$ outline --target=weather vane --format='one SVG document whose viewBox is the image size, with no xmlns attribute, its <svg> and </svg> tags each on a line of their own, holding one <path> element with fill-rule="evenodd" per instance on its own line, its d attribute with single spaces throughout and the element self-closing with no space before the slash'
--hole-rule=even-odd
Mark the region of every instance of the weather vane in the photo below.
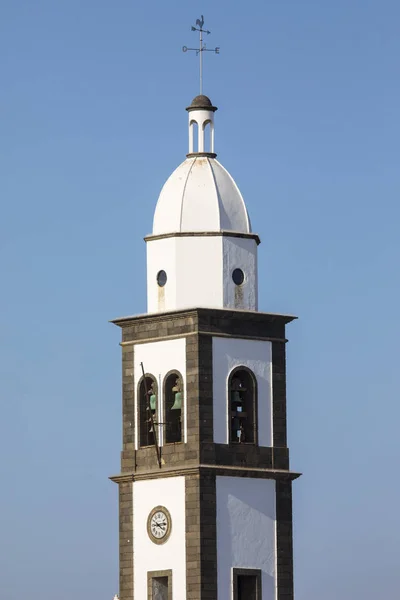
<svg viewBox="0 0 400 600">
<path fill-rule="evenodd" d="M 191 51 L 195 51 L 197 56 L 199 54 L 200 64 L 200 95 L 202 94 L 203 82 L 203 52 L 207 51 L 212 52 L 219 54 L 220 48 L 208 49 L 204 43 L 203 45 L 203 33 L 209 35 L 211 32 L 207 30 L 203 29 L 204 23 L 204 16 L 201 14 L 201 18 L 196 20 L 196 27 L 192 25 L 191 30 L 194 31 L 199 31 L 200 39 L 199 48 L 189 48 L 186 46 L 182 47 L 183 52 Z"/>
</svg>

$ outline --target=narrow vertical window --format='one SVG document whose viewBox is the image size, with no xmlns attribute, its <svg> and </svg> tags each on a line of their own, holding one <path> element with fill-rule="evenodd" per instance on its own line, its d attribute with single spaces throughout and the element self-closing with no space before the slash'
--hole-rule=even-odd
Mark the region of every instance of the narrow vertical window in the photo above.
<svg viewBox="0 0 400 600">
<path fill-rule="evenodd" d="M 138 394 L 139 446 L 147 446 L 155 444 L 154 431 L 155 424 L 157 421 L 157 408 L 158 404 L 157 397 L 157 384 L 155 378 L 151 375 L 147 375 L 139 382 Z"/>
<path fill-rule="evenodd" d="M 165 435 L 165 443 L 176 443 L 182 441 L 182 429 L 184 397 L 183 380 L 179 372 L 175 371 L 166 376 L 164 387 L 164 413 Z"/>
<path fill-rule="evenodd" d="M 253 569 L 239 569 L 233 568 L 233 600 L 262 600 L 261 589 L 261 571 Z"/>
<path fill-rule="evenodd" d="M 166 570 L 164 571 L 153 571 L 147 573 L 148 587 L 148 594 L 147 596 L 148 600 L 172 600 L 172 570 Z"/>
<path fill-rule="evenodd" d="M 211 122 L 210 120 L 203 122 L 204 149 L 205 152 L 212 152 L 211 131 Z"/>
<path fill-rule="evenodd" d="M 168 600 L 168 577 L 154 577 L 152 581 L 152 600 Z"/>
<path fill-rule="evenodd" d="M 240 366 L 231 373 L 228 384 L 228 393 L 230 425 L 230 432 L 229 439 L 230 443 L 257 443 L 257 397 L 256 380 L 254 374 L 248 369 Z"/>
<path fill-rule="evenodd" d="M 191 153 L 195 153 L 199 151 L 199 127 L 197 122 L 193 120 L 192 120 L 190 124 L 190 134 L 189 132 L 190 137 L 189 146 L 189 152 Z"/>
</svg>

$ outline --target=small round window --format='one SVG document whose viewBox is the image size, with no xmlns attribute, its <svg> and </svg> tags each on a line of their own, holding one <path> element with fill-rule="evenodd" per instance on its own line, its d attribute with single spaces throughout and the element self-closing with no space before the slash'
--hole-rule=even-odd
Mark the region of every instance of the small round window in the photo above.
<svg viewBox="0 0 400 600">
<path fill-rule="evenodd" d="M 160 287 L 164 287 L 167 281 L 167 275 L 165 271 L 164 270 L 160 270 L 157 275 L 157 282 Z"/>
<path fill-rule="evenodd" d="M 232 277 L 232 278 L 235 284 L 238 285 L 238 286 L 243 284 L 245 276 L 244 277 L 244 273 L 241 269 L 237 268 L 233 270 Z"/>
</svg>

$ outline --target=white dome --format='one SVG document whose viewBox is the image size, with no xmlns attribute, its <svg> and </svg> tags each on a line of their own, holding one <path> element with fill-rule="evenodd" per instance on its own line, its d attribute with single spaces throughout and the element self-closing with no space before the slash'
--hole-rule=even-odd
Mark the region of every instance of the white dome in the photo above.
<svg viewBox="0 0 400 600">
<path fill-rule="evenodd" d="M 234 180 L 225 168 L 214 158 L 202 156 L 194 156 L 186 159 L 172 174 L 163 187 L 159 197 L 155 212 L 153 224 L 153 235 L 178 232 L 194 232 L 233 231 L 247 234 L 251 232 L 251 227 L 245 204 L 241 194 Z"/>
</svg>

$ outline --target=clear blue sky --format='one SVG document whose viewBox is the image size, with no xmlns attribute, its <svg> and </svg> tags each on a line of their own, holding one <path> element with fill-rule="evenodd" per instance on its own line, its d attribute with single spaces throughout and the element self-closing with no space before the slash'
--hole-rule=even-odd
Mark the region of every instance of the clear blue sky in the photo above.
<svg viewBox="0 0 400 600">
<path fill-rule="evenodd" d="M 119 330 L 107 322 L 113 317 L 145 311 L 145 236 L 151 229 L 153 211 L 162 184 L 187 152 L 186 107 L 198 90 L 196 58 L 180 51 L 197 40 L 189 27 L 202 12 L 212 33 L 207 43 L 221 46 L 220 56 L 206 55 L 205 91 L 217 106 L 216 141 L 220 161 L 232 172 L 247 202 L 254 228 L 260 235 L 260 309 L 297 314 L 301 319 L 288 327 L 288 413 L 292 468 L 305 474 L 294 485 L 296 600 L 372 600 L 399 597 L 400 485 L 397 474 L 399 455 L 399 222 L 400 218 L 399 109 L 400 3 L 396 0 L 285 0 L 215 1 L 2 0 L 0 26 L 0 272 L 0 392 L 1 396 L 0 595 L 5 600 L 110 600 L 118 588 L 117 487 L 106 478 L 119 471 L 121 400 Z"/>
</svg>

